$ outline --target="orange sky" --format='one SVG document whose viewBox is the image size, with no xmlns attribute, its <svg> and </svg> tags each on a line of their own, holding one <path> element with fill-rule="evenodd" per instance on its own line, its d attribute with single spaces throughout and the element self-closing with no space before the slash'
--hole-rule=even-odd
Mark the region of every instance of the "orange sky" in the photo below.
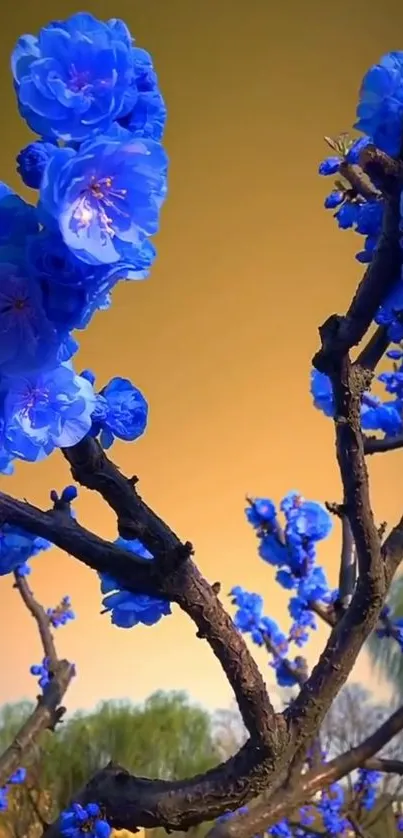
<svg viewBox="0 0 403 838">
<path fill-rule="evenodd" d="M 384 16 L 379 4 L 359 0 L 343 8 L 318 0 L 287 0 L 278 4 L 263 0 L 88 0 L 85 9 L 103 17 L 124 17 L 140 45 L 152 52 L 169 108 L 167 144 L 171 161 L 169 197 L 163 213 L 158 260 L 149 281 L 119 287 L 111 311 L 98 315 L 82 339 L 78 368 L 93 367 L 101 384 L 116 374 L 132 378 L 151 404 L 148 434 L 135 445 L 115 444 L 113 457 L 126 473 L 140 475 L 140 493 L 184 539 L 194 542 L 198 564 L 211 583 L 220 579 L 224 593 L 236 582 L 264 594 L 268 613 L 287 624 L 286 595 L 274 582 L 271 569 L 257 558 L 255 538 L 243 515 L 245 493 L 281 498 L 292 487 L 313 499 L 339 500 L 339 479 L 335 465 L 332 426 L 312 408 L 308 388 L 311 355 L 317 347 L 317 327 L 332 311 L 344 311 L 362 270 L 353 257 L 360 244 L 352 234 L 340 232 L 323 207 L 326 185 L 317 175 L 317 164 L 327 152 L 321 137 L 348 129 L 353 122 L 357 90 L 364 71 L 387 50 L 403 48 L 403 6 L 391 0 Z M 55 604 L 64 593 L 70 593 L 79 619 L 57 633 L 59 653 L 76 662 L 79 676 L 67 696 L 69 710 L 111 697 L 141 700 L 155 688 L 183 689 L 210 707 L 228 705 L 232 696 L 218 665 L 185 616 L 176 611 L 154 628 L 115 629 L 101 612 L 97 576 L 76 561 L 54 550 L 35 560 L 32 584 L 44 605 Z M 21 0 L 7 4 L 0 28 L 0 90 L 3 116 L 0 178 L 20 189 L 14 170 L 14 154 L 28 141 L 28 132 L 16 114 L 8 58 L 18 35 L 34 31 L 56 15 L 54 0 Z M 0 578 L 0 702 L 37 694 L 28 666 L 42 657 L 38 637 L 7 577 Z M 19 465 L 14 478 L 1 478 L 1 489 L 46 507 L 50 488 L 60 489 L 70 481 L 65 461 L 57 454 L 41 465 Z M 399 494 L 402 453 L 398 452 L 370 462 L 376 519 L 393 522 L 402 511 Z M 106 538 L 115 538 L 114 517 L 98 498 L 83 490 L 76 508 L 80 521 Z M 333 584 L 337 581 L 337 535 L 320 553 Z M 362 656 L 355 676 L 380 690 Z M 59 19 L 84 8 L 69 0 L 57 0 Z M 323 629 L 308 648 L 313 663 L 325 636 Z M 264 672 L 272 679 L 264 653 L 256 653 Z"/>
</svg>

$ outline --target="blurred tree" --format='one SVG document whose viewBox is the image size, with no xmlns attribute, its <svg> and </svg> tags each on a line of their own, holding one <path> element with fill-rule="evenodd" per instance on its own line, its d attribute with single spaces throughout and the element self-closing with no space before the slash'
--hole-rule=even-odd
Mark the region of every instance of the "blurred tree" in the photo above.
<svg viewBox="0 0 403 838">
<path fill-rule="evenodd" d="M 375 631 L 370 636 L 366 645 L 372 659 L 375 664 L 379 676 L 384 680 L 387 679 L 400 698 L 403 698 L 403 657 L 400 646 L 391 638 L 379 638 Z M 402 620 L 403 627 L 403 574 L 392 583 L 387 603 L 390 608 L 390 618 L 394 623 L 398 620 Z"/>
<path fill-rule="evenodd" d="M 192 704 L 184 693 L 165 693 L 161 691 L 152 695 L 141 706 L 126 702 L 104 702 L 91 712 L 78 712 L 71 717 L 53 734 L 44 735 L 32 761 L 27 766 L 27 782 L 12 789 L 8 811 L 0 814 L 0 834 L 12 838 L 33 838 L 42 831 L 44 823 L 50 822 L 92 775 L 109 761 L 114 760 L 138 775 L 172 779 L 179 779 L 205 771 L 219 761 L 221 757 L 215 739 L 212 719 L 208 712 Z M 0 747 L 5 748 L 22 722 L 33 709 L 29 701 L 14 705 L 7 705 L 0 710 Z"/>
</svg>

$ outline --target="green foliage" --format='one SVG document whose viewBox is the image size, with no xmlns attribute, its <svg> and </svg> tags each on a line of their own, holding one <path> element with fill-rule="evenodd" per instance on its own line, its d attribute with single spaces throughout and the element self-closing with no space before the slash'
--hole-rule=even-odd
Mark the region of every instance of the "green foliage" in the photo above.
<svg viewBox="0 0 403 838">
<path fill-rule="evenodd" d="M 41 748 L 27 766 L 28 771 L 27 786 L 42 805 L 40 813 L 45 820 L 50 820 L 73 798 L 75 793 L 87 782 L 89 777 L 112 760 L 138 775 L 168 779 L 179 779 L 203 772 L 220 761 L 211 716 L 198 706 L 192 705 L 184 693 L 165 693 L 160 691 L 150 696 L 142 705 L 111 701 L 102 703 L 91 712 L 79 712 L 70 717 L 55 733 L 43 736 Z M 0 747 L 7 745 L 32 708 L 28 702 L 16 705 L 8 705 L 0 710 Z M 15 838 L 19 837 L 18 821 L 26 820 L 26 802 L 19 800 L 17 806 L 11 806 L 10 812 L 0 816 L 0 827 L 8 826 L 7 834 Z M 38 813 L 32 812 L 32 823 L 38 822 Z"/>
</svg>

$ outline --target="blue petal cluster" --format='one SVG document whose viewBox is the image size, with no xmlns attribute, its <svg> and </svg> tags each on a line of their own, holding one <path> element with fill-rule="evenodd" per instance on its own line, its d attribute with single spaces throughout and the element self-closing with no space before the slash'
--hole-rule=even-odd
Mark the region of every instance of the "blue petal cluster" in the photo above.
<svg viewBox="0 0 403 838">
<path fill-rule="evenodd" d="M 90 375 L 77 376 L 72 360 L 78 349 L 77 331 L 87 328 L 96 312 L 110 307 L 112 291 L 120 280 L 136 280 L 146 278 L 157 254 L 150 239 L 158 232 L 161 207 L 167 192 L 167 156 L 162 143 L 167 111 L 150 54 L 136 45 L 126 25 L 117 18 L 104 22 L 90 14 L 78 13 L 63 21 L 52 21 L 35 35 L 23 35 L 15 46 L 11 61 L 15 90 L 21 115 L 38 136 L 17 154 L 17 169 L 25 185 L 38 192 L 36 205 L 29 205 L 6 185 L 0 183 L 0 473 L 11 475 L 15 458 L 36 462 L 50 455 L 55 448 L 74 446 L 88 434 L 101 435 L 105 448 L 116 438 L 133 441 L 145 431 L 148 407 L 141 393 L 127 380 L 115 377 L 96 397 Z"/>
<path fill-rule="evenodd" d="M 108 574 L 99 574 L 101 582 L 101 592 L 105 595 L 102 601 L 105 612 L 111 611 L 111 623 L 122 628 L 131 628 L 140 624 L 150 626 L 156 624 L 164 616 L 171 614 L 171 607 L 168 601 L 153 597 L 146 594 L 135 594 L 120 588 L 119 583 Z M 149 553 L 141 542 L 136 539 L 128 541 L 120 537 L 115 542 L 116 546 L 140 556 L 145 559 L 153 560 L 153 556 Z"/>
<path fill-rule="evenodd" d="M 393 156 L 398 154 L 401 146 L 403 135 L 403 51 L 394 51 L 383 56 L 379 62 L 370 68 L 364 77 L 359 94 L 359 100 L 357 108 L 357 120 L 354 127 L 366 134 L 375 146 Z"/>
<path fill-rule="evenodd" d="M 359 799 L 360 806 L 367 811 L 372 810 L 375 804 L 379 785 L 382 776 L 380 772 L 367 770 L 360 768 L 357 773 L 358 775 L 357 779 L 353 786 L 353 790 Z"/>
<path fill-rule="evenodd" d="M 28 560 L 44 550 L 48 549 L 52 545 L 47 540 L 32 535 L 17 527 L 4 523 L 0 529 L 0 576 L 9 574 L 14 571 L 20 571 L 21 575 L 25 575 L 26 571 L 24 569 Z"/>
<path fill-rule="evenodd" d="M 317 806 L 322 818 L 323 824 L 326 831 L 329 836 L 335 836 L 342 835 L 348 828 L 349 824 L 343 812 L 343 808 L 345 803 L 345 792 L 341 783 L 334 783 L 327 789 L 322 790 Z"/>
<path fill-rule="evenodd" d="M 137 119 L 147 106 L 144 102 L 144 89 L 147 83 L 151 93 L 158 94 L 158 88 L 150 55 L 135 46 L 129 30 L 122 21 L 115 19 L 104 22 L 87 13 L 78 13 L 63 21 L 55 21 L 42 28 L 37 37 L 28 34 L 20 38 L 12 54 L 12 68 L 20 112 L 32 130 L 41 136 L 81 142 L 94 133 L 106 130 L 116 119 L 128 118 L 130 124 Z M 159 112 L 153 117 L 159 124 L 164 123 L 164 119 Z"/>
<path fill-rule="evenodd" d="M 66 595 L 62 599 L 60 603 L 54 608 L 49 608 L 46 613 L 53 628 L 57 628 L 66 624 L 66 623 L 75 619 L 75 614 L 71 606 L 71 601 L 70 597 Z"/>
<path fill-rule="evenodd" d="M 129 380 L 119 377 L 114 377 L 97 395 L 96 402 L 92 417 L 92 423 L 91 434 L 99 437 L 101 445 L 106 449 L 112 445 L 115 438 L 126 441 L 133 441 L 143 434 L 147 426 L 148 410 L 148 405 L 143 395 Z M 81 374 L 90 380 L 93 385 L 96 377 L 88 370 Z"/>
<path fill-rule="evenodd" d="M 97 803 L 89 803 L 84 806 L 74 802 L 70 807 L 62 812 L 60 816 L 60 833 L 67 838 L 94 838 L 110 838 L 112 829 L 108 822 L 103 816 L 100 808 Z"/>
<path fill-rule="evenodd" d="M 237 609 L 234 620 L 239 631 L 250 635 L 255 645 L 267 647 L 271 657 L 270 665 L 274 668 L 278 685 L 285 687 L 293 686 L 306 676 L 307 668 L 305 659 L 298 654 L 292 659 L 288 657 L 290 646 L 303 647 L 308 640 L 310 630 L 316 629 L 316 621 L 310 605 L 315 602 L 330 603 L 334 595 L 330 592 L 324 571 L 316 562 L 317 543 L 327 537 L 331 533 L 332 523 L 329 513 L 321 504 L 303 499 L 299 493 L 291 492 L 281 501 L 280 508 L 285 520 L 283 527 L 279 520 L 276 507 L 272 500 L 260 498 L 250 499 L 245 511 L 247 519 L 256 532 L 259 542 L 259 554 L 262 559 L 277 568 L 276 581 L 284 588 L 294 594 L 290 597 L 289 610 L 292 623 L 287 637 L 274 621 L 263 613 L 263 599 L 259 594 L 246 592 L 241 586 L 235 586 L 231 592 L 232 603 Z"/>
<path fill-rule="evenodd" d="M 380 431 L 384 438 L 393 438 L 403 432 L 403 350 L 395 348 L 387 351 L 386 355 L 393 363 L 392 370 L 386 371 L 377 376 L 377 381 L 382 384 L 389 398 L 382 399 L 369 392 L 365 393 L 362 399 L 361 414 L 361 423 L 364 431 Z M 315 407 L 329 417 L 333 417 L 335 409 L 331 382 L 327 376 L 313 369 L 311 376 L 311 393 Z"/>
</svg>

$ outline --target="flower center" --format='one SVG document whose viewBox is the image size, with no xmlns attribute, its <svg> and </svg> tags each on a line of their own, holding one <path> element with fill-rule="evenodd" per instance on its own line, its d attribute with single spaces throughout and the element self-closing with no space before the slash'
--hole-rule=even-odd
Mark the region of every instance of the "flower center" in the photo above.
<svg viewBox="0 0 403 838">
<path fill-rule="evenodd" d="M 90 79 L 90 75 L 89 71 L 78 71 L 75 65 L 71 65 L 69 69 L 69 88 L 74 92 L 79 92 L 88 86 Z"/>
<path fill-rule="evenodd" d="M 34 387 L 29 387 L 24 393 L 22 397 L 21 411 L 25 414 L 29 414 L 29 412 L 35 408 L 38 402 L 49 402 L 49 394 L 48 390 L 44 388 Z"/>
<path fill-rule="evenodd" d="M 115 215 L 127 216 L 127 212 L 118 204 L 126 199 L 127 189 L 117 189 L 113 187 L 114 179 L 112 176 L 106 176 L 98 179 L 93 175 L 89 184 L 82 192 L 73 217 L 79 229 L 87 227 L 95 220 L 99 223 L 102 232 L 107 235 L 113 237 L 115 233 L 112 226 L 112 219 L 109 213 L 112 209 Z"/>
<path fill-rule="evenodd" d="M 16 298 L 13 304 L 13 308 L 18 311 L 26 308 L 26 300 L 23 298 Z"/>
</svg>

